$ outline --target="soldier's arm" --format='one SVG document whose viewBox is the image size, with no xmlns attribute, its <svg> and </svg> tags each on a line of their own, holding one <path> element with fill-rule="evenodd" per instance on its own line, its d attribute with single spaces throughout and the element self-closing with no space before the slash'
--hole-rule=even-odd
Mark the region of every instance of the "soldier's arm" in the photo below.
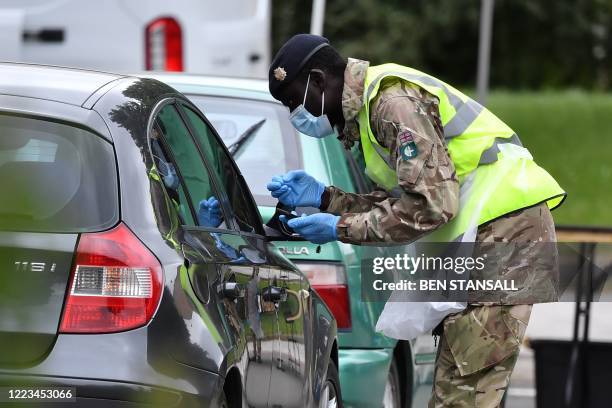
<svg viewBox="0 0 612 408">
<path fill-rule="evenodd" d="M 340 215 L 348 212 L 353 213 L 361 213 L 369 211 L 373 208 L 375 203 L 381 202 L 388 198 L 389 194 L 383 190 L 377 190 L 369 194 L 359 194 L 346 192 L 335 186 L 328 186 L 325 190 L 321 199 L 321 204 L 320 209 L 325 212 L 331 213 L 336 215 Z"/>
<path fill-rule="evenodd" d="M 389 148 L 391 161 L 396 164 L 396 170 L 401 193 L 399 197 L 388 197 L 374 205 L 368 212 L 344 213 L 338 224 L 338 236 L 341 241 L 352 243 L 401 242 L 410 242 L 439 227 L 452 219 L 458 210 L 459 185 L 453 164 L 446 148 L 437 105 L 413 89 L 399 83 L 380 94 L 377 101 L 372 105 L 371 126 L 378 139 Z"/>
</svg>

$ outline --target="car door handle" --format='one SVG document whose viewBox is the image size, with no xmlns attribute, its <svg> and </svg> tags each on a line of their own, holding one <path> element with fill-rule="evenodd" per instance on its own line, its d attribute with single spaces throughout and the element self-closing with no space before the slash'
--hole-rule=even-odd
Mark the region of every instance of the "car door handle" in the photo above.
<svg viewBox="0 0 612 408">
<path fill-rule="evenodd" d="M 28 30 L 24 31 L 22 37 L 25 42 L 31 42 L 54 43 L 60 43 L 64 42 L 65 37 L 65 33 L 64 29 L 60 28 L 44 28 L 36 31 Z"/>
<path fill-rule="evenodd" d="M 224 282 L 219 284 L 217 288 L 218 293 L 222 296 L 233 300 L 245 297 L 245 288 L 241 284 L 234 282 Z"/>
<path fill-rule="evenodd" d="M 265 288 L 264 288 L 261 295 L 264 301 L 269 302 L 276 303 L 285 302 L 287 299 L 287 293 L 285 288 L 274 286 L 270 286 Z"/>
</svg>

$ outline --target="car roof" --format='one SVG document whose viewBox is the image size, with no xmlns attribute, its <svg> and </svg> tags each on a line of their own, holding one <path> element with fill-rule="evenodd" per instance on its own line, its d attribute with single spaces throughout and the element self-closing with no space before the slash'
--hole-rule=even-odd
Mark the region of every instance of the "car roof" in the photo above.
<svg viewBox="0 0 612 408">
<path fill-rule="evenodd" d="M 263 79 L 232 77 L 213 76 L 196 74 L 155 72 L 143 72 L 135 74 L 135 76 L 153 78 L 166 83 L 181 92 L 187 94 L 200 94 L 216 96 L 245 98 L 261 100 L 280 103 L 273 98 L 269 92 L 268 85 L 268 81 Z"/>
<path fill-rule="evenodd" d="M 86 101 L 88 97 L 103 86 L 124 76 L 116 74 L 80 69 L 45 65 L 5 62 L 0 62 L 0 94 L 10 95 L 49 100 L 80 106 Z"/>
</svg>

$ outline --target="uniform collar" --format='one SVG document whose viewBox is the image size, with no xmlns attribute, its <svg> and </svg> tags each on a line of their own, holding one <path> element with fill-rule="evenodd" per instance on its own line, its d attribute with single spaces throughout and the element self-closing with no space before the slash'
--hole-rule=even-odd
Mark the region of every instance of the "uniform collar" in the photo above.
<svg viewBox="0 0 612 408">
<path fill-rule="evenodd" d="M 363 98 L 366 73 L 370 62 L 352 58 L 348 58 L 347 65 L 344 74 L 344 83 L 342 95 L 342 108 L 345 124 L 340 140 L 349 148 L 353 145 L 353 142 L 360 139 L 360 135 L 357 120 L 357 116 L 363 105 Z"/>
</svg>

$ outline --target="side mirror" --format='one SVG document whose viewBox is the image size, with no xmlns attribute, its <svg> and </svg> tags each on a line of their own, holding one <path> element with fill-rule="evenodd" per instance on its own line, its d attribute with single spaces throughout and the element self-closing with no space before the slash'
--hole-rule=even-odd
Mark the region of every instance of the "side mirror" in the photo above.
<svg viewBox="0 0 612 408">
<path fill-rule="evenodd" d="M 296 233 L 284 223 L 280 220 L 280 216 L 284 215 L 288 217 L 295 217 L 295 215 L 291 213 L 291 209 L 283 206 L 279 201 L 276 207 L 275 212 L 268 222 L 263 227 L 269 241 L 302 241 L 306 240 Z"/>
<path fill-rule="evenodd" d="M 295 233 L 286 232 L 281 229 L 271 228 L 268 224 L 263 224 L 265 235 L 268 241 L 305 241 L 305 239 L 299 235 Z"/>
</svg>

